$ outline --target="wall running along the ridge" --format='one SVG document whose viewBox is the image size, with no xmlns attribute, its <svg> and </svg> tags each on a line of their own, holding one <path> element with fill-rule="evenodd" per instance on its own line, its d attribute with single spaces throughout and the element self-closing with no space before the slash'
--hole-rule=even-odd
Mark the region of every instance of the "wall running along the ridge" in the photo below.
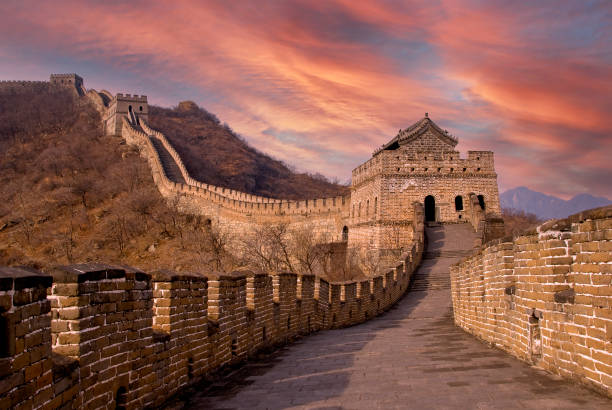
<svg viewBox="0 0 612 410">
<path fill-rule="evenodd" d="M 451 283 L 455 323 L 467 331 L 523 360 L 565 377 L 578 380 L 612 396 L 612 205 L 576 214 L 566 219 L 544 223 L 535 231 L 513 239 L 493 241 L 472 256 L 451 267 Z"/>
<path fill-rule="evenodd" d="M 368 280 L 353 282 L 329 282 L 313 275 L 236 272 L 229 274 L 182 274 L 165 271 L 148 274 L 131 268 L 98 264 L 87 264 L 56 268 L 49 275 L 21 268 L 0 268 L 0 408 L 138 408 L 160 405 L 180 389 L 228 365 L 242 361 L 262 348 L 287 343 L 297 337 L 321 330 L 348 326 L 363 322 L 387 310 L 405 293 L 413 273 L 420 262 L 423 249 L 423 223 L 419 223 L 419 236 L 410 250 L 392 270 Z M 422 220 L 422 205 L 416 204 L 416 212 Z"/>
<path fill-rule="evenodd" d="M 216 186 L 200 182 L 191 177 L 179 155 L 163 134 L 150 128 L 144 119 L 140 119 L 140 125 L 144 132 L 135 129 L 124 116 L 122 134 L 128 143 L 138 146 L 142 154 L 148 161 L 151 167 L 154 180 L 161 194 L 167 198 L 178 198 L 181 210 L 185 212 L 204 215 L 211 218 L 218 226 L 231 228 L 233 232 L 249 233 L 253 227 L 268 223 L 287 223 L 292 227 L 313 229 L 315 233 L 325 238 L 329 242 L 342 240 L 342 231 L 348 217 L 350 196 L 343 196 L 296 201 L 275 199 L 249 194 L 231 189 Z M 165 171 L 158 153 L 152 142 L 150 136 L 157 138 L 172 157 L 179 168 L 185 184 L 171 181 Z"/>
</svg>

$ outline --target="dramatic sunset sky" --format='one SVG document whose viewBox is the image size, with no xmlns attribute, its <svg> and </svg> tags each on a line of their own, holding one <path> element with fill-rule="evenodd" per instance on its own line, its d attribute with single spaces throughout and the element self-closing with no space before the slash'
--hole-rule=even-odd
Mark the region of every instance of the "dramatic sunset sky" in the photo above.
<svg viewBox="0 0 612 410">
<path fill-rule="evenodd" d="M 352 169 L 371 156 L 372 151 L 428 112 L 431 118 L 459 138 L 458 150 L 494 150 L 501 191 L 520 185 L 566 198 L 581 192 L 612 198 L 612 1 L 567 1 L 371 1 L 343 0 L 313 1 L 55 1 L 3 0 L 0 9 L 0 79 L 46 79 L 49 73 L 76 72 L 85 78 L 85 87 L 148 95 L 150 104 L 172 106 L 183 100 L 192 100 L 219 117 L 258 149 L 305 170 L 348 181 Z"/>
</svg>

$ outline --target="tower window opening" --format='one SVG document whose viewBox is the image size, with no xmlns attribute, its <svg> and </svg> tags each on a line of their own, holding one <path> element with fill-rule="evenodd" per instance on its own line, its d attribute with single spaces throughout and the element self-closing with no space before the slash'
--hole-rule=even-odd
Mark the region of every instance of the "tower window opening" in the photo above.
<svg viewBox="0 0 612 410">
<path fill-rule="evenodd" d="M 456 211 L 462 211 L 463 209 L 463 199 L 461 195 L 459 195 L 455 197 L 455 207 Z"/>
<path fill-rule="evenodd" d="M 342 230 L 342 240 L 346 242 L 347 240 L 348 242 L 348 237 L 349 231 L 347 226 L 344 226 Z"/>
</svg>

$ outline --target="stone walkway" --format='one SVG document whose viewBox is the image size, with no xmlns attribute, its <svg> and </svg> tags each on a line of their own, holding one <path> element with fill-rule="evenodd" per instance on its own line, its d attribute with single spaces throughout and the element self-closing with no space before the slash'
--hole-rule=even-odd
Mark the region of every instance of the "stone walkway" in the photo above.
<svg viewBox="0 0 612 410">
<path fill-rule="evenodd" d="M 502 352 L 489 347 L 453 325 L 450 292 L 448 288 L 448 267 L 458 259 L 462 251 L 471 248 L 473 241 L 464 239 L 469 232 L 467 225 L 450 225 L 428 229 L 430 259 L 425 259 L 419 270 L 418 290 L 411 291 L 390 311 L 366 323 L 345 329 L 326 331 L 306 337 L 261 361 L 248 364 L 225 379 L 205 388 L 195 389 L 178 406 L 193 409 L 498 409 L 612 409 L 612 400 L 533 368 Z"/>
</svg>

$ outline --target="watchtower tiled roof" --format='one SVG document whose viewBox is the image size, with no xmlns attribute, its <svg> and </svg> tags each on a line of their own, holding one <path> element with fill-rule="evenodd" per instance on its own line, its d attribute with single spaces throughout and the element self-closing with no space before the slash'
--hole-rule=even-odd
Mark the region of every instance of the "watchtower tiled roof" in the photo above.
<svg viewBox="0 0 612 410">
<path fill-rule="evenodd" d="M 458 140 L 447 131 L 441 128 L 429 118 L 428 113 L 425 113 L 425 116 L 420 120 L 405 129 L 399 131 L 397 135 L 390 141 L 374 152 L 375 155 L 384 150 L 393 150 L 416 140 L 429 130 L 432 130 L 434 135 L 452 150 L 457 145 Z"/>
</svg>

